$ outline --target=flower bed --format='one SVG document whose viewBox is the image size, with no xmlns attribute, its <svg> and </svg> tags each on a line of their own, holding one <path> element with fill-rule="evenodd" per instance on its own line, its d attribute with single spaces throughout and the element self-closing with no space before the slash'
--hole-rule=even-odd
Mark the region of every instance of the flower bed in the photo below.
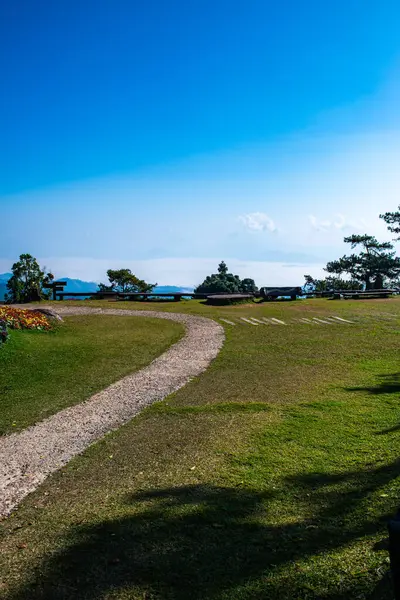
<svg viewBox="0 0 400 600">
<path fill-rule="evenodd" d="M 51 329 L 52 325 L 45 315 L 42 314 L 33 310 L 14 308 L 10 306 L 0 306 L 0 322 L 2 322 L 11 329 L 20 329 L 41 330 L 46 331 Z"/>
</svg>

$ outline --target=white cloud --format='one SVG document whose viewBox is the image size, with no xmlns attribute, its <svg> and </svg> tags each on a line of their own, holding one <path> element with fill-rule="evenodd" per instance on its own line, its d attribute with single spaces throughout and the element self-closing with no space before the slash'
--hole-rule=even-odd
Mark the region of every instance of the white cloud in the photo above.
<svg viewBox="0 0 400 600">
<path fill-rule="evenodd" d="M 256 231 L 263 232 L 268 231 L 272 233 L 279 231 L 274 222 L 267 214 L 260 212 L 253 212 L 239 217 L 239 221 L 243 224 L 245 228 L 251 231 Z"/>
<path fill-rule="evenodd" d="M 331 226 L 331 222 L 326 220 L 324 221 L 319 220 L 313 215 L 309 215 L 309 221 L 313 229 L 317 230 L 318 231 L 327 231 Z"/>
<path fill-rule="evenodd" d="M 349 220 L 342 214 L 337 214 L 330 220 L 319 220 L 316 216 L 312 215 L 308 217 L 311 227 L 317 231 L 324 232 L 333 231 L 337 230 L 340 231 L 351 230 L 356 231 L 360 231 L 365 227 L 365 223 L 363 219 L 359 220 L 358 222 Z"/>
</svg>

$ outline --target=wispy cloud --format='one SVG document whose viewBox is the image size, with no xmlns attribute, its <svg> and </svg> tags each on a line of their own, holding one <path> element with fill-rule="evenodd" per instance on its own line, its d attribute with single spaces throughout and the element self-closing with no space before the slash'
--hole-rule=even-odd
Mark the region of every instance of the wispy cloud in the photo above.
<svg viewBox="0 0 400 600">
<path fill-rule="evenodd" d="M 357 222 L 353 220 L 348 220 L 344 215 L 340 214 L 336 214 L 332 219 L 326 219 L 322 220 L 313 215 L 309 215 L 308 219 L 310 223 L 312 228 L 317 231 L 323 232 L 334 231 L 334 230 L 343 231 L 349 230 L 358 231 L 362 230 L 366 225 L 362 219 Z"/>
<path fill-rule="evenodd" d="M 249 214 L 239 216 L 239 220 L 247 230 L 258 232 L 269 232 L 273 233 L 279 231 L 274 221 L 267 214 L 260 212 L 247 213 Z"/>
</svg>

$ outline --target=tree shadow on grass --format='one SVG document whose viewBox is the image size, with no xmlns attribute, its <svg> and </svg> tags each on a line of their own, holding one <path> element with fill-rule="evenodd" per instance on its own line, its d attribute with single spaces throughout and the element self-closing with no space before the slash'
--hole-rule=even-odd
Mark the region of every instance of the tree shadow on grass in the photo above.
<svg viewBox="0 0 400 600">
<path fill-rule="evenodd" d="M 376 395 L 394 393 L 400 393 L 400 372 L 390 374 L 383 374 L 377 376 L 380 381 L 377 385 L 373 386 L 344 388 L 348 391 L 356 392 L 358 391 L 363 392 L 367 392 L 371 394 Z"/>
<path fill-rule="evenodd" d="M 171 600 L 203 600 L 239 598 L 249 600 L 274 600 L 298 598 L 332 599 L 370 598 L 374 600 L 389 600 L 391 596 L 385 572 L 362 582 L 346 574 L 346 591 L 332 589 L 328 573 L 325 593 L 314 594 L 309 582 L 301 572 L 293 577 L 293 565 L 299 560 L 326 553 L 372 535 L 386 527 L 388 514 L 371 517 L 371 513 L 362 511 L 361 505 L 371 494 L 400 474 L 400 460 L 377 469 L 339 474 L 320 474 L 300 475 L 287 479 L 288 492 L 310 504 L 310 518 L 293 523 L 290 519 L 282 524 L 268 524 L 268 509 L 276 493 L 201 485 L 169 488 L 134 494 L 126 502 L 133 508 L 130 515 L 92 525 L 79 526 L 73 529 L 66 549 L 50 557 L 40 565 L 35 580 L 11 596 L 12 600 L 35 599 L 49 600 L 74 599 L 91 600 L 107 597 L 118 597 L 117 590 L 128 590 L 120 597 Z M 284 585 L 279 577 L 271 577 L 278 567 L 288 563 L 292 566 L 291 579 Z"/>
<path fill-rule="evenodd" d="M 390 394 L 400 394 L 400 372 L 389 374 L 383 374 L 377 376 L 380 381 L 377 385 L 373 386 L 344 388 L 348 391 L 353 392 L 366 392 L 373 395 Z M 400 430 L 400 424 L 399 424 L 376 433 L 376 435 L 382 435 L 395 432 Z"/>
</svg>

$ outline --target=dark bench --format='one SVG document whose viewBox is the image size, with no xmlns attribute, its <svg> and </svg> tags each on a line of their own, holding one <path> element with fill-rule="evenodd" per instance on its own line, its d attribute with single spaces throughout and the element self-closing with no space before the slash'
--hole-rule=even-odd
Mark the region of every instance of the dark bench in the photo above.
<svg viewBox="0 0 400 600">
<path fill-rule="evenodd" d="M 332 297 L 335 299 L 342 297 L 345 299 L 368 299 L 389 298 L 396 291 L 391 289 L 379 290 L 344 290 L 340 292 L 335 292 Z"/>
<path fill-rule="evenodd" d="M 279 297 L 289 297 L 293 300 L 296 300 L 298 296 L 303 296 L 303 289 L 299 286 L 291 287 L 262 287 L 260 290 L 260 296 L 265 300 L 269 300 L 276 299 Z"/>
<path fill-rule="evenodd" d="M 52 290 L 52 299 L 55 300 L 57 299 L 57 293 L 62 292 L 67 283 L 66 281 L 58 281 L 49 283 L 43 285 L 43 288 Z"/>
<path fill-rule="evenodd" d="M 176 301 L 179 301 L 183 298 L 206 299 L 208 294 L 199 294 L 183 292 L 176 293 L 160 292 L 162 293 L 152 292 L 145 293 L 137 292 L 127 292 L 105 291 L 83 292 L 66 292 L 57 290 L 56 295 L 56 300 L 58 297 L 61 301 L 65 298 L 79 298 L 79 297 L 95 299 L 109 299 L 113 300 L 124 299 L 142 301 L 152 298 L 172 298 Z"/>
</svg>

